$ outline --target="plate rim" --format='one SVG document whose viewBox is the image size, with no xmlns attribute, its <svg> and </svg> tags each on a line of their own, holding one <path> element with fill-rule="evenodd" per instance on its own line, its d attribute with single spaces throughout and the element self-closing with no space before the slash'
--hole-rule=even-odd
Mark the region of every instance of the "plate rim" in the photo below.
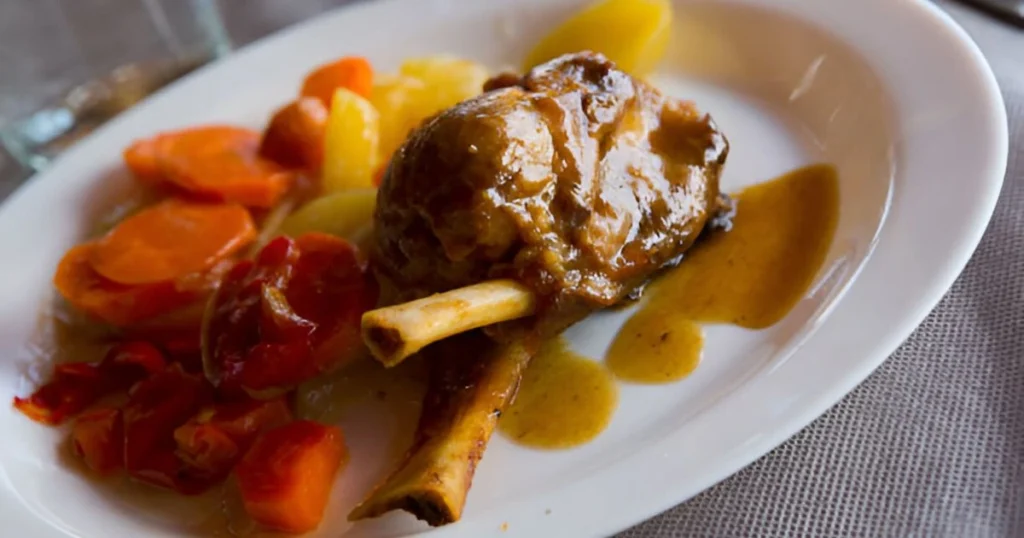
<svg viewBox="0 0 1024 538">
<path fill-rule="evenodd" d="M 954 248 L 950 249 L 948 263 L 937 272 L 930 287 L 919 297 L 916 307 L 907 311 L 900 322 L 864 353 L 861 361 L 848 367 L 842 380 L 819 392 L 808 405 L 778 423 L 774 433 L 761 436 L 746 448 L 743 454 L 717 464 L 716 477 L 694 486 L 691 481 L 668 490 L 652 488 L 647 492 L 629 491 L 630 496 L 641 496 L 646 500 L 623 503 L 628 508 L 602 512 L 598 524 L 574 525 L 587 516 L 579 510 L 561 509 L 544 521 L 551 523 L 563 521 L 554 528 L 578 534 L 588 532 L 614 533 L 630 527 L 675 506 L 728 477 L 773 450 L 829 410 L 879 367 L 912 333 L 939 302 L 963 270 L 980 242 L 994 211 L 1003 182 L 1008 159 L 1009 137 L 1005 105 L 994 74 L 980 49 L 963 28 L 938 6 L 924 0 L 909 0 L 903 7 L 919 11 L 918 15 L 938 24 L 968 56 L 971 68 L 978 72 L 985 99 L 986 117 L 995 143 L 986 159 L 989 170 L 984 174 L 986 181 L 973 208 L 974 218 Z M 257 55 L 275 43 L 286 40 L 316 24 L 327 24 L 326 19 L 348 15 L 351 11 L 384 9 L 384 5 L 398 5 L 412 0 L 378 0 L 341 6 L 324 15 L 300 23 L 249 44 L 235 54 L 206 66 L 151 96 L 156 97 L 175 91 L 179 84 L 218 68 L 242 55 Z M 47 170 L 34 176 L 23 184 L 0 205 L 0 216 L 5 214 L 44 182 L 67 156 L 63 156 Z M 473 535 L 474 530 L 483 531 L 490 527 L 480 526 L 491 521 L 490 511 L 481 512 L 476 519 L 429 532 L 431 536 Z M 639 455 L 670 443 L 672 436 L 667 437 L 597 475 L 607 476 L 610 471 L 625 469 Z M 106 124 L 86 140 L 103 136 L 128 116 L 132 111 Z M 542 499 L 571 489 L 567 486 L 544 491 Z M 873 255 L 864 264 L 865 269 L 877 264 Z M 89 145 L 79 143 L 67 153 L 73 153 Z M 508 512 L 522 508 L 523 502 L 515 502 Z M 781 0 L 779 4 L 800 4 L 799 0 Z M 504 536 L 519 535 L 514 525 Z M 442 0 L 430 0 L 422 4 L 441 4 Z M 743 0 L 749 3 L 767 4 L 767 1 Z M 3 487 L 3 496 L 9 495 L 11 488 Z M 850 288 L 856 288 L 859 279 L 854 279 Z M 55 526 L 57 532 L 71 532 Z M 648 508 L 635 508 L 640 503 Z M 585 484 L 589 479 L 574 484 Z"/>
</svg>

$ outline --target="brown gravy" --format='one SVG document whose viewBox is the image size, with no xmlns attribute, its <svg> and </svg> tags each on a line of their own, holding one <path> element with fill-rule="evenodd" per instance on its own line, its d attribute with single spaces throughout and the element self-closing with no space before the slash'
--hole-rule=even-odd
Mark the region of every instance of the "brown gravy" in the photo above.
<svg viewBox="0 0 1024 538">
<path fill-rule="evenodd" d="M 588 442 L 602 432 L 609 423 L 617 402 L 617 388 L 612 374 L 600 363 L 584 358 L 570 349 L 565 339 L 560 336 L 544 344 L 525 372 L 515 402 L 502 414 L 498 429 L 509 439 L 526 446 L 552 449 L 573 447 Z"/>
<path fill-rule="evenodd" d="M 695 368 L 701 357 L 702 338 L 698 323 L 726 323 L 752 329 L 766 328 L 781 320 L 805 293 L 826 258 L 838 220 L 838 181 L 835 169 L 829 165 L 814 165 L 796 170 L 773 180 L 747 188 L 736 195 L 737 213 L 731 231 L 716 233 L 699 241 L 679 266 L 663 275 L 650 286 L 640 308 L 619 332 L 606 357 L 608 366 L 621 379 L 635 382 L 658 383 L 682 379 Z"/>
</svg>

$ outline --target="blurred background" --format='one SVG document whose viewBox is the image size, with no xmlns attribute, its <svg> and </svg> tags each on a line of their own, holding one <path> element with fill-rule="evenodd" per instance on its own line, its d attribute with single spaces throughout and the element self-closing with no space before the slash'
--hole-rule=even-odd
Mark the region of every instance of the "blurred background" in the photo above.
<svg viewBox="0 0 1024 538">
<path fill-rule="evenodd" d="M 284 27 L 356 0 L 5 0 L 0 3 L 0 200 L 34 172 L 44 168 L 53 157 L 107 120 L 177 78 L 244 45 Z"/>
<path fill-rule="evenodd" d="M 277 30 L 342 5 L 371 0 L 5 0 L 0 3 L 0 200 L 32 173 L 45 167 L 54 156 L 113 116 L 168 83 L 198 67 Z M 933 0 L 953 14 L 985 47 L 984 40 L 994 38 L 991 18 L 963 5 L 988 7 L 988 12 L 1009 20 L 1022 3 L 1018 0 L 967 0 L 964 5 L 949 0 Z M 1016 31 L 1007 23 L 999 31 Z M 980 25 L 985 25 L 985 32 L 971 31 Z"/>
</svg>

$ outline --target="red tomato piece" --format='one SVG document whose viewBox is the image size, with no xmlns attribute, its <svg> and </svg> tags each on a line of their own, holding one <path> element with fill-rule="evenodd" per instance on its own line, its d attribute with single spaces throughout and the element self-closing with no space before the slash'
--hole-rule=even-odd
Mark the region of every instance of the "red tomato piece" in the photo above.
<svg viewBox="0 0 1024 538">
<path fill-rule="evenodd" d="M 257 435 L 266 429 L 279 426 L 291 420 L 291 413 L 283 397 L 267 401 L 251 400 L 220 404 L 203 410 L 174 432 L 178 456 L 192 466 L 210 476 L 225 477 L 249 448 Z"/>
<path fill-rule="evenodd" d="M 201 371 L 200 350 L 201 327 L 206 302 L 198 302 L 140 324 L 135 324 L 124 329 L 123 333 L 126 337 L 150 342 L 166 354 L 167 360 L 182 363 L 186 371 L 193 373 Z M 220 276 L 231 267 L 225 267 L 220 269 Z M 217 275 L 218 280 L 222 277 Z"/>
<path fill-rule="evenodd" d="M 129 391 L 129 400 L 123 410 L 125 441 L 125 468 L 132 477 L 144 482 L 188 494 L 200 493 L 214 483 L 189 473 L 188 467 L 175 454 L 176 444 L 173 431 L 187 421 L 212 400 L 212 388 L 201 376 L 186 374 L 179 364 L 172 364 L 164 370 L 137 384 Z"/>
<path fill-rule="evenodd" d="M 211 380 L 224 392 L 230 394 L 244 394 L 239 381 L 242 365 L 246 360 L 251 348 L 260 343 L 261 295 L 264 284 L 274 287 L 284 286 L 290 278 L 293 266 L 299 255 L 293 240 L 282 236 L 267 244 L 260 252 L 254 261 L 240 261 L 229 271 L 215 297 L 214 312 L 210 323 L 206 330 L 209 349 L 204 354 L 211 358 L 215 375 Z"/>
<path fill-rule="evenodd" d="M 88 467 L 101 474 L 108 474 L 123 467 L 124 445 L 123 423 L 120 409 L 114 408 L 99 408 L 87 412 L 78 417 L 74 424 L 71 435 L 72 448 L 75 454 L 83 460 Z"/>
<path fill-rule="evenodd" d="M 328 109 L 317 97 L 301 97 L 277 111 L 271 119 L 262 136 L 259 149 L 259 154 L 285 167 L 304 169 L 316 172 L 321 168 L 324 149 L 324 137 L 328 115 Z"/>
<path fill-rule="evenodd" d="M 362 314 L 376 306 L 378 291 L 375 280 L 367 273 L 365 265 L 359 261 L 355 247 L 338 237 L 321 233 L 307 233 L 295 240 L 302 254 L 295 269 L 295 274 L 286 291 L 287 298 L 297 314 L 315 324 L 311 340 L 314 361 L 321 372 L 330 371 L 350 361 L 362 348 L 360 325 Z"/>
<path fill-rule="evenodd" d="M 296 239 L 278 238 L 265 247 L 254 263 L 240 262 L 229 274 L 217 295 L 214 315 L 208 329 L 208 355 L 216 365 L 217 381 L 227 391 L 239 390 L 258 397 L 277 394 L 321 373 L 337 368 L 358 355 L 362 347 L 359 331 L 361 314 L 374 306 L 377 296 L 376 284 L 358 258 L 354 247 L 340 238 L 323 234 L 306 234 Z"/>
<path fill-rule="evenodd" d="M 258 523 L 274 529 L 297 533 L 311 531 L 319 525 L 337 473 L 346 455 L 343 435 L 339 428 L 301 419 L 269 431 L 260 437 L 235 469 L 246 511 Z"/>
<path fill-rule="evenodd" d="M 117 344 L 109 350 L 99 365 L 99 370 L 105 377 L 110 378 L 113 384 L 122 388 L 127 388 L 136 382 L 162 371 L 166 366 L 166 361 L 161 351 L 151 344 L 144 341 L 130 341 Z"/>
<path fill-rule="evenodd" d="M 313 360 L 308 340 L 304 339 L 281 343 L 260 343 L 250 349 L 245 361 L 240 367 L 237 374 L 238 381 L 248 394 L 258 398 L 275 395 L 288 388 L 296 386 L 306 380 L 313 378 L 319 373 Z"/>
<path fill-rule="evenodd" d="M 38 422 L 53 425 L 61 424 L 64 420 L 79 413 L 102 397 L 107 390 L 103 377 L 96 365 L 89 363 L 67 363 L 57 365 L 51 380 L 40 387 L 28 398 L 14 397 L 14 406 L 25 415 Z"/>
<path fill-rule="evenodd" d="M 38 389 L 28 398 L 15 398 L 14 406 L 32 419 L 49 424 L 59 424 L 69 417 L 77 414 L 104 396 L 120 390 L 127 389 L 137 382 L 162 369 L 165 364 L 163 356 L 156 348 L 146 342 L 128 342 L 114 345 L 99 363 L 66 363 L 56 365 L 52 379 Z"/>
</svg>

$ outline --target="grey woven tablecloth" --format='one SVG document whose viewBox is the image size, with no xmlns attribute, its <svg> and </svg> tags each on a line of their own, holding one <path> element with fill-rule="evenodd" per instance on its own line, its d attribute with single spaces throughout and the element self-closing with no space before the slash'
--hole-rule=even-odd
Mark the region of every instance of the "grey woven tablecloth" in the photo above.
<svg viewBox="0 0 1024 538">
<path fill-rule="evenodd" d="M 969 265 L 945 298 L 907 342 L 867 381 L 797 436 L 741 472 L 686 503 L 621 534 L 620 538 L 783 536 L 933 536 L 1024 537 L 1024 32 L 954 4 L 940 2 L 975 38 L 993 66 L 1005 96 L 1010 115 L 1011 149 L 1008 175 L 992 223 Z M 341 3 L 346 0 L 222 0 L 230 33 L 241 44 Z M 0 158 L 0 198 L 13 187 L 17 174 Z"/>
</svg>

